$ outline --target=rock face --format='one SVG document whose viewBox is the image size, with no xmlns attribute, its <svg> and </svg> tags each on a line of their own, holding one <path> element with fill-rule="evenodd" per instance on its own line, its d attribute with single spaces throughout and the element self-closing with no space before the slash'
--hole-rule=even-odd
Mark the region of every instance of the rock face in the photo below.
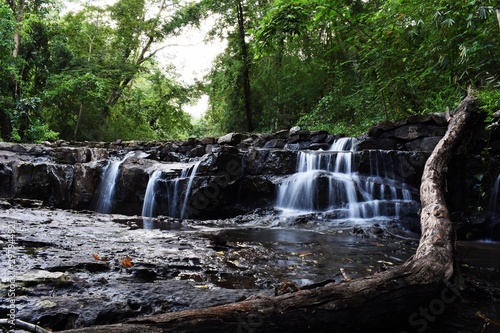
<svg viewBox="0 0 500 333">
<path fill-rule="evenodd" d="M 111 143 L 98 143 L 58 142 L 54 144 L 18 144 L 0 143 L 0 197 L 13 200 L 22 199 L 41 200 L 45 206 L 77 210 L 94 209 L 99 196 L 98 190 L 104 173 L 113 159 L 123 160 L 118 169 L 119 177 L 114 185 L 113 212 L 130 215 L 140 215 L 145 196 L 149 178 L 154 170 L 161 170 L 163 184 L 178 178 L 199 159 L 200 165 L 194 175 L 178 180 L 179 194 L 184 197 L 188 193 L 185 205 L 190 209 L 184 217 L 209 218 L 232 216 L 254 208 L 272 206 L 276 195 L 276 186 L 282 179 L 296 172 L 298 151 L 307 150 L 327 149 L 338 137 L 322 131 L 309 131 L 294 127 L 291 131 L 282 131 L 272 134 L 247 135 L 238 133 L 230 133 L 218 138 L 190 139 L 183 141 L 154 142 L 118 141 Z M 375 169 L 391 168 L 392 178 L 418 189 L 424 164 L 431 151 L 446 131 L 447 124 L 443 114 L 434 114 L 423 116 L 413 116 L 405 120 L 393 123 L 382 123 L 372 128 L 366 136 L 360 138 L 353 160 L 357 171 L 364 174 L 373 174 Z M 500 134 L 496 132 L 487 133 L 479 127 L 471 133 L 471 140 L 452 164 L 448 181 L 450 204 L 465 220 L 471 214 L 478 202 L 486 209 L 485 194 L 500 171 L 500 162 L 495 156 L 499 150 L 491 147 L 489 163 L 479 157 L 486 146 L 483 139 L 488 136 L 491 142 L 500 142 Z M 166 203 L 158 203 L 156 212 L 160 215 L 169 215 Z M 462 195 L 465 190 L 468 196 Z"/>
</svg>

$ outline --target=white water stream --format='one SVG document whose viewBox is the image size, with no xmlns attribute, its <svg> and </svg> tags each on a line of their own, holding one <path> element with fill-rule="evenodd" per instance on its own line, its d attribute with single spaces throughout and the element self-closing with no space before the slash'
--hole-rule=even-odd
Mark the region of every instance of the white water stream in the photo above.
<svg viewBox="0 0 500 333">
<path fill-rule="evenodd" d="M 297 166 L 297 172 L 279 185 L 276 203 L 276 207 L 290 214 L 327 211 L 336 211 L 339 219 L 362 220 L 377 218 L 391 219 L 399 218 L 401 209 L 406 204 L 411 204 L 415 202 L 408 186 L 393 179 L 388 175 L 395 174 L 382 160 L 377 160 L 378 154 L 369 157 L 374 159 L 371 174 L 363 175 L 357 172 L 353 166 L 353 155 L 356 150 L 356 140 L 352 138 L 342 138 L 335 141 L 328 151 L 309 151 L 299 152 Z"/>
</svg>

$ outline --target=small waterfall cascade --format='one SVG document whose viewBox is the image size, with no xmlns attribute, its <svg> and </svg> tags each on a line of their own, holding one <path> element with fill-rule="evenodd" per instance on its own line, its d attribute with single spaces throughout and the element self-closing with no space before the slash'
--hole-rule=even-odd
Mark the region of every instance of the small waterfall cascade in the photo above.
<svg viewBox="0 0 500 333">
<path fill-rule="evenodd" d="M 180 215 L 181 220 L 182 219 L 186 217 L 187 211 L 188 205 L 187 207 L 189 196 L 191 192 L 192 185 L 197 172 L 200 165 L 200 161 L 198 161 L 193 167 L 190 172 L 189 179 L 187 186 L 182 204 Z M 186 172 L 186 176 L 187 178 L 187 174 Z"/>
<path fill-rule="evenodd" d="M 392 166 L 387 164 L 375 150 L 370 156 L 371 170 L 370 175 L 364 175 L 357 172 L 352 164 L 357 143 L 355 138 L 342 138 L 335 141 L 328 151 L 303 151 L 299 152 L 297 163 L 297 172 L 286 179 L 278 188 L 276 207 L 281 209 L 285 212 L 330 212 L 338 219 L 358 220 L 375 219 L 389 219 L 398 218 L 405 206 L 414 206 L 419 204 L 414 200 L 411 188 L 405 184 L 393 179 Z"/>
<path fill-rule="evenodd" d="M 150 176 L 148 182 L 146 190 L 143 204 L 142 215 L 147 220 L 153 217 L 155 213 L 156 205 L 155 198 L 157 185 L 157 181 L 160 179 L 162 174 L 160 170 L 155 170 Z"/>
<path fill-rule="evenodd" d="M 112 213 L 113 209 L 113 202 L 114 194 L 116 183 L 119 177 L 121 164 L 129 157 L 135 154 L 135 152 L 129 152 L 121 160 L 117 159 L 110 159 L 107 165 L 104 170 L 102 178 L 97 192 L 98 194 L 94 210 L 99 213 L 108 214 Z"/>
<path fill-rule="evenodd" d="M 188 202 L 192 187 L 200 162 L 198 161 L 193 166 L 183 169 L 178 177 L 171 179 L 162 179 L 162 174 L 161 170 L 154 171 L 150 176 L 146 189 L 142 212 L 142 218 L 149 219 L 157 215 L 160 205 L 162 212 L 169 216 L 183 219 L 187 216 Z"/>
</svg>

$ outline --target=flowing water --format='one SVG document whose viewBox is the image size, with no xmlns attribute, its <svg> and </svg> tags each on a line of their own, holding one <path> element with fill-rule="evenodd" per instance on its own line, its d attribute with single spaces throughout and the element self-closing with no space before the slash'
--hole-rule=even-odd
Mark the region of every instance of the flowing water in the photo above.
<svg viewBox="0 0 500 333">
<path fill-rule="evenodd" d="M 409 210 L 416 213 L 418 204 L 413 195 L 414 190 L 403 182 L 398 181 L 393 178 L 393 166 L 386 164 L 377 151 L 370 152 L 371 172 L 367 175 L 360 174 L 353 164 L 353 157 L 356 150 L 356 140 L 352 138 L 342 138 L 333 143 L 329 151 L 309 151 L 299 152 L 297 166 L 297 172 L 279 185 L 276 203 L 276 207 L 289 214 L 307 213 L 324 211 L 335 212 L 339 220 L 364 221 L 371 219 L 400 219 L 403 210 Z"/>
<path fill-rule="evenodd" d="M 163 212 L 168 216 L 182 219 L 186 217 L 187 213 L 187 204 L 191 190 L 200 162 L 198 161 L 193 165 L 182 170 L 179 176 L 173 179 L 162 179 L 162 172 L 159 170 L 154 171 L 150 176 L 147 186 L 143 205 L 142 214 L 144 219 L 145 225 L 150 224 L 153 217 L 157 216 L 159 211 L 158 200 L 165 201 L 166 207 Z M 161 186 L 159 186 L 161 181 Z"/>
<path fill-rule="evenodd" d="M 104 171 L 98 190 L 97 200 L 96 201 L 94 210 L 99 213 L 109 214 L 113 212 L 113 202 L 115 186 L 120 174 L 120 167 L 123 162 L 129 157 L 135 154 L 135 152 L 129 152 L 121 160 L 115 159 L 110 159 Z"/>
<path fill-rule="evenodd" d="M 193 167 L 190 172 L 189 180 L 188 183 L 184 197 L 180 214 L 180 218 L 182 219 L 186 217 L 187 212 L 186 210 L 189 197 L 191 190 L 192 185 L 197 172 L 200 164 L 199 160 Z"/>
<path fill-rule="evenodd" d="M 162 174 L 160 170 L 155 170 L 150 176 L 147 186 L 145 194 L 142 212 L 142 216 L 144 219 L 144 229 L 152 229 L 147 225 L 150 225 L 152 220 L 153 215 L 154 217 L 156 205 L 155 200 L 155 195 L 157 184 L 158 179 L 160 179 Z"/>
</svg>

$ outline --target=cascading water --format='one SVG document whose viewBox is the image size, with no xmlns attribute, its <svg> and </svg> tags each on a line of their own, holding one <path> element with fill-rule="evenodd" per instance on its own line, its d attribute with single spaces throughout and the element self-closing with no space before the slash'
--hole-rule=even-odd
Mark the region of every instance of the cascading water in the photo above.
<svg viewBox="0 0 500 333">
<path fill-rule="evenodd" d="M 179 176 L 173 179 L 165 180 L 161 180 L 162 172 L 159 170 L 153 172 L 150 176 L 147 187 L 143 204 L 142 215 L 146 221 L 157 215 L 157 196 L 164 200 L 166 204 L 164 210 L 167 216 L 184 219 L 187 215 L 188 201 L 191 190 L 200 162 L 195 163 L 192 167 L 184 168 Z M 161 189 L 158 189 L 160 180 L 162 181 L 162 185 Z M 188 182 L 185 187 L 181 184 Z M 184 194 L 182 196 L 182 190 L 184 190 Z"/>
<path fill-rule="evenodd" d="M 147 186 L 146 190 L 143 204 L 142 215 L 144 219 L 144 222 L 149 222 L 155 213 L 155 195 L 157 182 L 160 178 L 162 174 L 160 170 L 155 170 L 150 176 Z"/>
<path fill-rule="evenodd" d="M 361 220 L 377 218 L 398 218 L 405 204 L 410 204 L 414 206 L 411 189 L 406 185 L 391 178 L 389 168 L 379 161 L 376 154 L 372 157 L 374 160 L 371 174 L 366 176 L 360 174 L 354 170 L 352 164 L 357 141 L 353 138 L 343 138 L 334 142 L 328 151 L 317 151 L 299 152 L 297 166 L 297 173 L 291 176 L 279 186 L 276 207 L 288 212 L 318 212 L 323 211 L 334 212 L 338 219 Z"/>
<path fill-rule="evenodd" d="M 191 171 L 188 183 L 184 197 L 181 210 L 180 217 L 182 219 L 186 216 L 187 212 L 187 205 L 193 182 L 197 172 L 200 165 L 200 161 L 198 161 L 193 167 Z"/>
<path fill-rule="evenodd" d="M 112 213 L 113 209 L 113 202 L 115 186 L 119 176 L 120 167 L 123 162 L 129 157 L 135 154 L 135 152 L 129 152 L 120 160 L 114 159 L 110 159 L 105 169 L 97 192 L 98 194 L 94 210 L 99 213 L 108 214 Z"/>
</svg>

